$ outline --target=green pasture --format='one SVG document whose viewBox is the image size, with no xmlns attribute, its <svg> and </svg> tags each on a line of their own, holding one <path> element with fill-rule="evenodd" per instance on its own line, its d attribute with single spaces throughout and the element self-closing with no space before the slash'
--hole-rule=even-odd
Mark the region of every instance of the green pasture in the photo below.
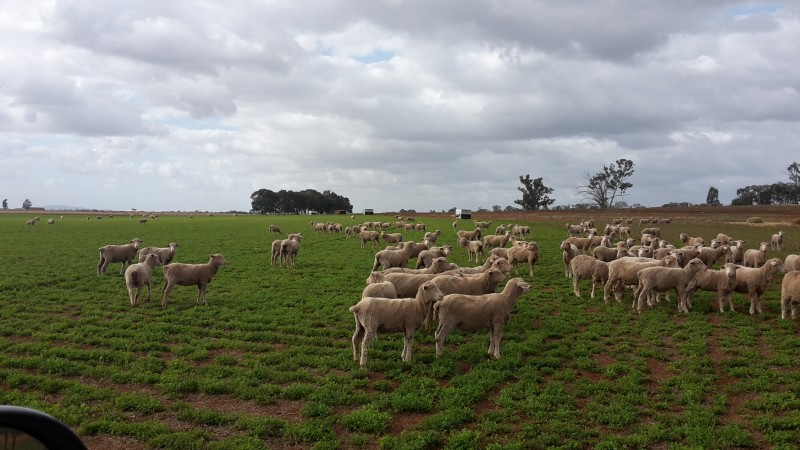
<svg viewBox="0 0 800 450">
<path fill-rule="evenodd" d="M 514 221 L 529 225 L 542 253 L 532 281 L 524 266 L 515 273 L 532 282 L 532 292 L 520 299 L 504 333 L 501 360 L 487 360 L 488 334 L 455 332 L 449 336 L 442 359 L 435 359 L 432 332 L 418 331 L 411 363 L 401 363 L 402 336 L 380 335 L 369 353 L 368 371 L 352 362 L 353 319 L 347 308 L 357 302 L 377 249 L 361 249 L 357 239 L 313 232 L 309 220 L 355 223 L 349 216 L 163 216 L 140 225 L 135 218 L 70 215 L 47 226 L 47 214 L 34 226 L 24 225 L 30 215 L 2 214 L 0 222 L 0 402 L 40 409 L 67 423 L 97 449 L 117 440 L 128 448 L 216 449 L 311 448 L 453 449 L 594 448 L 799 448 L 800 444 L 800 339 L 797 322 L 780 319 L 778 276 L 766 296 L 763 316 L 750 317 L 748 300 L 735 294 L 737 312 L 720 314 L 710 293 L 699 292 L 689 315 L 678 313 L 674 299 L 636 315 L 630 308 L 630 291 L 622 304 L 593 299 L 574 297 L 570 279 L 564 278 L 559 244 L 566 235 L 563 222 Z M 98 246 L 125 243 L 138 236 L 146 247 L 179 243 L 175 262 L 204 263 L 217 251 L 228 259 L 208 288 L 208 306 L 197 305 L 194 287 L 175 287 L 166 310 L 160 307 L 161 268 L 154 270 L 153 300 L 131 309 L 119 264 L 112 264 L 105 276 L 97 276 Z M 677 242 L 679 232 L 711 239 L 720 231 L 748 241 L 749 248 L 770 237 L 775 227 L 724 223 L 680 224 L 662 225 L 665 239 Z M 281 236 L 267 234 L 268 224 L 278 224 L 284 233 L 301 232 L 303 237 L 296 268 L 270 266 L 270 243 Z M 451 218 L 417 217 L 429 230 L 442 229 L 440 243 L 456 246 L 450 261 L 469 266 L 465 250 L 457 246 Z M 783 252 L 768 254 L 783 258 L 800 243 L 800 231 L 789 227 Z M 356 216 L 356 220 L 395 220 L 385 216 Z M 404 233 L 406 240 L 421 240 L 421 233 Z"/>
</svg>

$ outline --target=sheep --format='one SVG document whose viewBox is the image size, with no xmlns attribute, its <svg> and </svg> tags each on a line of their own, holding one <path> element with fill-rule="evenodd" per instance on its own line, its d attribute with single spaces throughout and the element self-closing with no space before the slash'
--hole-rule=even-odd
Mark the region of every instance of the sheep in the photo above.
<svg viewBox="0 0 800 450">
<path fill-rule="evenodd" d="M 567 237 L 566 241 L 573 245 L 583 252 L 588 252 L 591 245 L 591 241 L 590 237 L 583 238 L 579 237 Z"/>
<path fill-rule="evenodd" d="M 594 248 L 592 252 L 593 256 L 598 259 L 605 262 L 609 262 L 615 260 L 620 253 L 619 249 L 620 245 L 616 247 L 612 247 L 605 245 L 601 245 Z"/>
<path fill-rule="evenodd" d="M 447 257 L 452 251 L 452 247 L 448 245 L 446 245 L 439 247 L 431 247 L 428 249 L 421 251 L 417 257 L 417 262 L 415 268 L 418 269 L 422 267 L 429 267 L 434 258 L 443 257 Z"/>
<path fill-rule="evenodd" d="M 441 300 L 444 296 L 436 284 L 431 282 L 426 282 L 419 287 L 414 298 L 398 298 L 394 299 L 374 297 L 363 298 L 355 305 L 348 309 L 354 315 L 356 326 L 352 339 L 353 355 L 353 360 L 359 362 L 361 368 L 366 368 L 367 354 L 370 347 L 378 332 L 404 332 L 404 345 L 401 357 L 402 361 L 407 362 L 411 359 L 414 332 L 418 330 L 430 313 L 431 305 Z"/>
<path fill-rule="evenodd" d="M 478 240 L 468 240 L 464 237 L 458 238 L 458 245 L 465 247 L 468 253 L 468 261 L 472 261 L 473 255 L 475 258 L 475 262 L 478 262 L 478 253 L 482 256 L 484 255 L 483 248 L 483 243 Z"/>
<path fill-rule="evenodd" d="M 381 250 L 375 254 L 374 261 L 371 271 L 375 271 L 381 265 L 384 270 L 393 267 L 405 267 L 407 264 L 413 251 L 417 244 L 413 242 L 409 242 L 400 249 L 398 250 Z"/>
<path fill-rule="evenodd" d="M 661 260 L 654 260 L 651 258 L 629 257 L 625 257 L 617 259 L 608 263 L 609 273 L 608 279 L 604 287 L 604 302 L 608 302 L 609 293 L 613 290 L 617 301 L 621 303 L 624 286 L 628 285 L 632 286 L 638 284 L 638 278 L 635 276 L 638 270 L 648 267 L 662 266 L 665 267 L 678 267 L 677 259 L 671 255 L 667 255 Z"/>
<path fill-rule="evenodd" d="M 512 231 L 514 235 L 521 239 L 523 239 L 530 234 L 530 226 L 513 226 Z"/>
<path fill-rule="evenodd" d="M 778 233 L 772 235 L 771 238 L 771 249 L 774 251 L 781 251 L 782 246 L 783 242 L 784 231 L 778 231 Z"/>
<path fill-rule="evenodd" d="M 502 235 L 486 235 L 483 239 L 483 247 L 487 249 L 498 247 L 505 247 L 509 240 L 511 236 L 511 232 L 507 231 Z"/>
<path fill-rule="evenodd" d="M 482 232 L 480 228 L 476 228 L 472 231 L 462 230 L 457 231 L 457 238 L 465 238 L 468 240 L 480 240 L 482 237 Z"/>
<path fill-rule="evenodd" d="M 280 251 L 282 240 L 283 239 L 277 239 L 272 242 L 271 247 L 271 265 L 274 266 L 278 261 L 279 256 L 280 258 Z"/>
<path fill-rule="evenodd" d="M 562 258 L 564 266 L 565 277 L 569 277 L 572 276 L 571 268 L 570 263 L 572 259 L 579 255 L 580 252 L 576 246 L 572 244 L 567 241 L 562 241 L 560 247 L 562 250 Z"/>
<path fill-rule="evenodd" d="M 705 264 L 698 258 L 694 258 L 687 263 L 685 267 L 681 268 L 657 267 L 651 267 L 642 269 L 637 272 L 637 276 L 639 281 L 634 298 L 638 298 L 638 303 L 636 307 L 637 312 L 641 313 L 643 309 L 645 298 L 653 293 L 674 290 L 679 298 L 678 305 L 678 311 L 688 313 L 688 304 L 686 298 L 686 290 L 688 285 L 695 277 L 697 273 L 708 270 Z"/>
<path fill-rule="evenodd" d="M 271 223 L 268 227 L 269 234 L 277 233 L 278 234 L 283 234 L 279 226 L 272 224 Z"/>
<path fill-rule="evenodd" d="M 397 292 L 395 286 L 391 282 L 387 281 L 381 281 L 383 282 L 369 284 L 363 289 L 361 298 L 369 297 L 392 298 L 397 298 Z"/>
<path fill-rule="evenodd" d="M 139 219 L 138 222 L 140 224 L 146 224 L 148 220 L 147 218 L 141 218 L 143 219 Z"/>
<path fill-rule="evenodd" d="M 570 267 L 573 277 L 573 290 L 576 297 L 580 297 L 580 292 L 579 283 L 581 279 L 591 279 L 592 283 L 591 298 L 595 298 L 596 285 L 605 285 L 608 278 L 608 263 L 587 255 L 577 255 L 570 263 Z"/>
<path fill-rule="evenodd" d="M 162 297 L 161 304 L 162 308 L 166 308 L 168 296 L 171 290 L 174 286 L 191 286 L 196 285 L 198 289 L 197 303 L 201 302 L 207 306 L 207 287 L 220 267 L 225 266 L 227 262 L 221 253 L 214 253 L 206 264 L 195 264 L 175 263 L 165 266 L 163 270 L 165 282 L 162 292 Z"/>
<path fill-rule="evenodd" d="M 698 290 L 712 291 L 716 293 L 720 313 L 724 313 L 725 307 L 725 300 L 727 299 L 730 311 L 734 312 L 734 306 L 730 294 L 736 286 L 736 274 L 738 266 L 732 263 L 726 263 L 720 270 L 709 270 L 697 274 L 687 287 L 686 292 L 687 302 L 690 309 L 693 301 L 694 293 Z"/>
<path fill-rule="evenodd" d="M 646 234 L 650 234 L 656 237 L 660 238 L 661 236 L 661 229 L 656 227 L 649 227 L 641 230 L 642 235 Z"/>
<path fill-rule="evenodd" d="M 35 225 L 36 221 L 33 219 L 31 219 L 26 221 L 26 225 L 33 226 L 31 225 Z"/>
<path fill-rule="evenodd" d="M 800 270 L 800 255 L 791 254 L 786 256 L 784 263 L 785 271 L 788 272 L 795 270 Z"/>
<path fill-rule="evenodd" d="M 300 244 L 303 235 L 296 233 L 289 236 L 288 238 L 281 241 L 279 254 L 280 256 L 280 267 L 283 267 L 283 263 L 285 262 L 287 267 L 295 267 L 296 257 L 299 252 Z"/>
<path fill-rule="evenodd" d="M 138 254 L 138 262 L 143 262 L 145 257 L 149 254 L 158 254 L 162 265 L 166 265 L 170 264 L 175 254 L 178 244 L 174 242 L 170 242 L 166 248 L 152 247 L 146 247 L 139 249 Z"/>
<path fill-rule="evenodd" d="M 53 218 L 51 218 L 47 220 L 47 224 L 50 225 L 54 225 L 55 221 L 55 219 Z"/>
<path fill-rule="evenodd" d="M 731 237 L 723 233 L 718 233 L 718 234 L 715 239 L 721 243 L 721 244 L 725 244 L 730 245 L 733 240 Z"/>
<path fill-rule="evenodd" d="M 434 304 L 434 313 L 438 318 L 439 322 L 435 335 L 436 358 L 441 357 L 444 342 L 451 331 L 456 328 L 466 331 L 474 331 L 482 329 L 488 329 L 490 334 L 490 344 L 487 352 L 490 357 L 496 359 L 500 359 L 500 347 L 502 331 L 508 321 L 516 303 L 519 298 L 530 291 L 530 285 L 521 278 L 513 278 L 507 282 L 502 292 L 479 295 L 452 294 L 446 295 L 439 301 Z"/>
<path fill-rule="evenodd" d="M 133 238 L 128 244 L 118 245 L 106 245 L 99 248 L 100 259 L 97 265 L 97 274 L 100 275 L 105 273 L 109 264 L 118 262 L 122 263 L 120 271 L 122 275 L 127 264 L 129 267 L 137 253 L 140 245 L 143 241 L 138 238 Z"/>
<path fill-rule="evenodd" d="M 413 297 L 421 285 L 431 280 L 440 274 L 429 273 L 431 274 L 396 273 L 384 273 L 373 271 L 367 280 L 368 284 L 384 281 L 389 281 L 394 284 L 399 298 Z"/>
<path fill-rule="evenodd" d="M 446 257 L 438 257 L 432 259 L 429 267 L 425 268 L 412 269 L 404 267 L 396 267 L 385 269 L 383 273 L 399 273 L 422 274 L 440 274 L 452 270 L 457 270 L 458 266 L 455 264 L 447 261 Z"/>
<path fill-rule="evenodd" d="M 423 240 L 426 240 L 435 245 L 436 242 L 441 234 L 441 229 L 437 229 L 433 232 L 426 232 L 424 235 Z"/>
<path fill-rule="evenodd" d="M 791 308 L 791 312 L 790 316 L 792 320 L 796 319 L 796 310 L 800 302 L 800 271 L 795 270 L 793 271 L 789 271 L 783 278 L 781 288 L 781 318 L 786 320 L 787 309 Z"/>
<path fill-rule="evenodd" d="M 371 242 L 373 248 L 378 243 L 379 235 L 377 231 L 372 231 L 364 230 L 359 233 L 360 242 L 361 244 L 361 248 L 365 248 L 366 242 Z"/>
<path fill-rule="evenodd" d="M 539 250 L 537 242 L 530 241 L 524 246 L 515 246 L 507 250 L 507 259 L 514 267 L 518 264 L 527 262 L 529 266 L 529 273 L 532 278 L 535 265 L 538 261 L 539 257 Z"/>
<path fill-rule="evenodd" d="M 452 226 L 453 230 L 456 230 L 458 226 L 458 222 L 457 220 L 452 222 Z"/>
<path fill-rule="evenodd" d="M 784 270 L 783 262 L 777 258 L 768 259 L 761 267 L 756 268 L 752 268 L 737 266 L 736 285 L 733 292 L 749 294 L 751 304 L 749 312 L 752 316 L 757 312 L 762 314 L 761 304 L 762 296 L 771 283 L 774 274 Z M 728 296 L 733 296 L 729 292 Z"/>
<path fill-rule="evenodd" d="M 729 254 L 730 252 L 730 247 L 726 245 L 721 246 L 716 248 L 711 248 L 707 247 L 701 248 L 699 252 L 696 257 L 702 260 L 707 267 L 710 268 L 721 258 Z"/>
<path fill-rule="evenodd" d="M 567 223 L 566 226 L 569 238 L 570 237 L 580 237 L 584 230 L 584 227 L 580 225 L 576 225 Z"/>
<path fill-rule="evenodd" d="M 495 292 L 499 284 L 507 279 L 501 270 L 495 268 L 492 268 L 480 274 L 474 276 L 470 276 L 442 274 L 438 275 L 431 280 L 436 284 L 444 295 L 453 294 L 464 294 L 477 295 Z"/>
<path fill-rule="evenodd" d="M 753 268 L 758 267 L 763 265 L 766 260 L 766 253 L 768 249 L 769 243 L 765 242 L 761 242 L 758 249 L 748 249 L 744 252 L 743 261 L 743 266 Z"/>
<path fill-rule="evenodd" d="M 730 246 L 730 254 L 726 258 L 726 262 L 730 262 L 736 264 L 742 265 L 745 250 L 743 244 L 748 241 L 742 240 L 731 241 L 735 244 Z"/>
<path fill-rule="evenodd" d="M 131 307 L 137 307 L 141 296 L 142 287 L 147 286 L 147 301 L 151 300 L 151 276 L 153 268 L 162 264 L 161 258 L 158 253 L 150 253 L 141 258 L 139 263 L 129 265 L 125 271 L 125 281 L 130 300 Z"/>
<path fill-rule="evenodd" d="M 381 233 L 380 231 L 380 236 L 387 244 L 390 243 L 397 243 L 402 242 L 404 236 L 400 233 L 386 233 L 382 231 Z"/>
<path fill-rule="evenodd" d="M 506 233 L 506 228 L 504 225 L 500 225 L 496 227 L 495 232 L 496 235 L 502 235 Z"/>
<path fill-rule="evenodd" d="M 680 233 L 679 236 L 680 241 L 686 246 L 690 246 L 698 244 L 705 244 L 704 238 L 700 237 L 691 237 L 689 236 L 685 233 Z"/>
</svg>

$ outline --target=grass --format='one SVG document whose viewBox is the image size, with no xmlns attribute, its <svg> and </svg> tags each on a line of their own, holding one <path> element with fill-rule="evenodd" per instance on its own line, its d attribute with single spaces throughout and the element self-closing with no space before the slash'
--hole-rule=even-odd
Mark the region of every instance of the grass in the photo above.
<svg viewBox="0 0 800 450">
<path fill-rule="evenodd" d="M 630 310 L 630 292 L 621 304 L 573 297 L 570 280 L 564 278 L 558 245 L 565 235 L 562 221 L 517 220 L 530 226 L 543 254 L 532 280 L 524 266 L 515 274 L 533 282 L 533 290 L 519 301 L 503 336 L 502 360 L 487 360 L 488 333 L 451 333 L 441 358 L 436 360 L 431 332 L 418 332 L 411 363 L 401 362 L 402 336 L 382 334 L 373 344 L 366 371 L 351 360 L 352 315 L 346 309 L 358 300 L 375 251 L 341 235 L 314 234 L 306 217 L 278 216 L 162 216 L 143 225 L 128 217 L 98 220 L 69 216 L 53 225 L 24 226 L 25 215 L 1 214 L 0 243 L 5 260 L 0 269 L 0 403 L 38 408 L 64 421 L 84 437 L 133 440 L 147 448 L 453 448 L 727 448 L 750 447 L 795 448 L 800 445 L 800 339 L 797 322 L 779 320 L 779 275 L 766 295 L 764 315 L 749 317 L 747 300 L 735 294 L 737 313 L 718 314 L 711 293 L 699 292 L 690 315 L 678 313 L 674 301 L 636 314 Z M 228 261 L 208 288 L 208 307 L 196 304 L 196 288 L 175 287 L 166 310 L 160 307 L 161 269 L 155 270 L 153 300 L 131 310 L 118 263 L 103 276 L 96 276 L 97 248 L 108 243 L 124 243 L 135 236 L 157 247 L 178 241 L 176 262 L 206 262 L 212 253 L 221 252 Z M 665 237 L 676 240 L 679 232 L 711 238 L 721 231 L 756 245 L 777 230 L 738 223 L 673 223 L 662 226 Z M 269 224 L 305 234 L 295 269 L 271 267 Z M 423 217 L 428 229 L 443 229 L 440 241 L 457 247 L 450 260 L 468 266 L 466 251 L 456 246 L 450 218 Z M 769 255 L 783 257 L 799 243 L 793 230 L 787 230 L 785 251 Z M 350 217 L 311 217 L 351 225 Z M 404 233 L 407 239 L 420 240 L 420 233 Z"/>
</svg>

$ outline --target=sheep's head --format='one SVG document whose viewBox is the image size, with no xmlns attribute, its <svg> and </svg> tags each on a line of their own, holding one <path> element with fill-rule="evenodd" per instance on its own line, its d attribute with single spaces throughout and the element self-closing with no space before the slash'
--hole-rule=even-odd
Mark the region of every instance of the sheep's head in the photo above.
<svg viewBox="0 0 800 450">
<path fill-rule="evenodd" d="M 424 300 L 428 303 L 434 303 L 440 301 L 444 296 L 437 284 L 431 281 L 428 281 L 422 285 L 419 289 L 421 292 Z"/>
<path fill-rule="evenodd" d="M 701 272 L 707 270 L 707 267 L 703 261 L 698 258 L 694 258 L 688 262 L 686 266 L 693 273 Z"/>
<path fill-rule="evenodd" d="M 785 268 L 784 264 L 782 260 L 778 258 L 772 258 L 765 263 L 770 267 L 770 271 L 773 273 L 778 272 L 785 272 Z"/>
<path fill-rule="evenodd" d="M 507 282 L 507 285 L 516 286 L 521 292 L 520 296 L 529 292 L 531 287 L 530 284 L 525 281 L 522 278 L 518 277 L 512 279 Z"/>
<path fill-rule="evenodd" d="M 143 241 L 142 240 L 138 238 L 135 238 L 130 241 L 134 248 L 138 250 L 140 246 L 140 245 Z"/>
<path fill-rule="evenodd" d="M 216 253 L 211 256 L 211 262 L 218 267 L 223 266 L 227 264 L 227 262 L 223 255 L 219 253 Z"/>
<path fill-rule="evenodd" d="M 728 263 L 723 266 L 722 270 L 724 270 L 727 278 L 730 279 L 735 279 L 738 266 L 732 263 Z"/>
</svg>

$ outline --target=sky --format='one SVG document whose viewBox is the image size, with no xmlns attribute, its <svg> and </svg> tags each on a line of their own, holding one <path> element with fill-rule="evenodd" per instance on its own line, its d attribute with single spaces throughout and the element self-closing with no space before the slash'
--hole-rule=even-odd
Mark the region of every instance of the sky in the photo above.
<svg viewBox="0 0 800 450">
<path fill-rule="evenodd" d="M 538 0 L 244 0 L 212 1 L 128 0 L 2 0 L 0 12 L 0 196 L 16 209 L 28 198 L 35 206 L 63 205 L 113 210 L 249 211 L 251 194 L 258 189 L 331 191 L 349 198 L 356 212 L 369 208 L 378 211 L 471 209 L 513 206 L 522 198 L 520 176 L 528 174 L 553 189 L 554 206 L 586 202 L 577 191 L 586 179 L 622 157 L 634 161 L 633 186 L 622 200 L 653 207 L 672 202 L 704 203 L 710 186 L 718 188 L 720 201 L 728 205 L 742 186 L 788 181 L 787 166 L 800 159 L 800 3 L 709 0 L 552 1 Z"/>
</svg>

